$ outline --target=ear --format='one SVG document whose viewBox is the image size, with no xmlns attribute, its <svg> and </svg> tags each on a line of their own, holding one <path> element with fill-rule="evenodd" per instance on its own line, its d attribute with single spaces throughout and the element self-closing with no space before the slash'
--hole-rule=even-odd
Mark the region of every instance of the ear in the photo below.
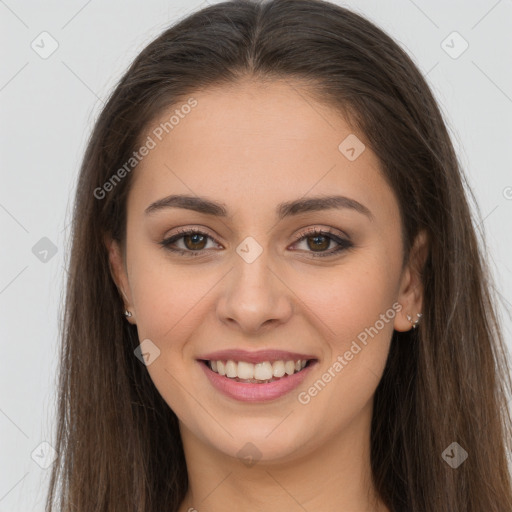
<svg viewBox="0 0 512 512">
<path fill-rule="evenodd" d="M 107 249 L 111 276 L 123 299 L 125 309 L 122 311 L 128 310 L 133 315 L 130 317 L 126 317 L 130 323 L 135 324 L 134 319 L 135 315 L 125 263 L 124 264 L 123 252 L 118 241 L 114 240 L 110 235 L 104 235 L 104 242 Z"/>
<path fill-rule="evenodd" d="M 414 322 L 420 318 L 416 314 L 422 314 L 424 288 L 422 281 L 422 273 L 429 249 L 428 236 L 425 230 L 421 230 L 417 236 L 412 246 L 409 261 L 403 271 L 397 301 L 402 305 L 402 310 L 396 315 L 394 323 L 394 329 L 403 332 L 412 329 Z"/>
</svg>

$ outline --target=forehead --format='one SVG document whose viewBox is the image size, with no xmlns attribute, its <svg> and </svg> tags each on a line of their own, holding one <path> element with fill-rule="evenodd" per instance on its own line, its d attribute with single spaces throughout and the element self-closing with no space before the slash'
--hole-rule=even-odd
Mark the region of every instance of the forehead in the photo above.
<svg viewBox="0 0 512 512">
<path fill-rule="evenodd" d="M 143 210 L 149 203 L 172 193 L 185 193 L 226 199 L 225 203 L 233 202 L 233 209 L 261 213 L 268 205 L 273 210 L 276 203 L 309 195 L 340 193 L 361 202 L 387 209 L 390 215 L 398 213 L 393 194 L 382 176 L 378 159 L 366 144 L 364 134 L 357 133 L 335 109 L 314 100 L 300 84 L 283 81 L 266 83 L 246 81 L 235 85 L 216 87 L 195 92 L 162 113 L 152 124 L 140 140 L 152 139 L 154 146 L 136 167 L 130 201 Z M 346 157 L 355 154 L 345 152 L 352 147 L 360 154 L 356 159 Z M 194 103 L 194 108 L 185 107 Z"/>
</svg>

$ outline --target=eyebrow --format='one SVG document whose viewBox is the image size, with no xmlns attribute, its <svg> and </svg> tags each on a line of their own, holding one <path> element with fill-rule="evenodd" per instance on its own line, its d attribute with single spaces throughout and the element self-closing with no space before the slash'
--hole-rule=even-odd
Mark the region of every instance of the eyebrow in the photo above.
<svg viewBox="0 0 512 512">
<path fill-rule="evenodd" d="M 368 217 L 370 221 L 374 221 L 374 216 L 367 207 L 355 200 L 345 196 L 335 195 L 321 196 L 295 200 L 278 204 L 276 208 L 276 215 L 279 220 L 292 216 L 307 212 L 334 209 L 351 209 Z M 149 215 L 162 210 L 170 208 L 180 208 L 195 211 L 204 214 L 223 218 L 228 217 L 228 211 L 224 204 L 203 197 L 184 195 L 169 195 L 150 204 L 145 210 L 145 214 Z"/>
</svg>

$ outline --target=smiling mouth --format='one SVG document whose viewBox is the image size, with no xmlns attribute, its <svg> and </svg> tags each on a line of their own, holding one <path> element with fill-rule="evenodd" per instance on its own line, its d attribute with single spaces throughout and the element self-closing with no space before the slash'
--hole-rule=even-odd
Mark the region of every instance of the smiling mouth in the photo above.
<svg viewBox="0 0 512 512">
<path fill-rule="evenodd" d="M 230 379 L 236 382 L 256 384 L 263 384 L 272 382 L 283 379 L 300 372 L 305 368 L 315 363 L 315 359 L 304 360 L 277 360 L 272 362 L 266 361 L 254 364 L 246 361 L 236 361 L 230 360 L 224 361 L 202 360 L 202 363 L 206 365 L 210 370 L 220 375 Z"/>
</svg>

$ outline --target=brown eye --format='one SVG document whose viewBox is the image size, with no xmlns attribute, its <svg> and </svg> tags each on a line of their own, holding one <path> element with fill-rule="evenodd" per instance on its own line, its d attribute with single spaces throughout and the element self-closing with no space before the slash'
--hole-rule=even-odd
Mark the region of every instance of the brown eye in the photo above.
<svg viewBox="0 0 512 512">
<path fill-rule="evenodd" d="M 183 236 L 184 244 L 187 249 L 194 250 L 200 250 L 204 249 L 205 245 L 206 245 L 207 237 L 201 234 L 198 233 L 190 235 Z"/>
<path fill-rule="evenodd" d="M 295 245 L 304 242 L 306 245 L 305 253 L 310 253 L 313 257 L 324 257 L 331 256 L 353 247 L 353 243 L 334 234 L 329 231 L 323 231 L 316 229 L 303 234 L 296 240 Z M 207 251 L 206 247 L 209 240 L 213 241 L 219 245 L 210 235 L 196 229 L 188 229 L 180 231 L 176 234 L 160 242 L 161 245 L 168 250 L 185 256 L 197 256 L 204 255 Z M 330 250 L 326 250 L 330 247 L 331 241 L 339 246 Z M 179 247 L 180 242 L 183 246 Z"/>
<path fill-rule="evenodd" d="M 329 231 L 324 231 L 316 229 L 304 233 L 296 240 L 295 244 L 299 244 L 303 241 L 306 245 L 306 252 L 309 253 L 314 257 L 326 257 L 334 255 L 352 247 L 354 245 L 351 241 L 344 239 Z M 333 242 L 339 246 L 331 250 L 327 250 L 332 242 Z"/>
<path fill-rule="evenodd" d="M 323 235 L 316 235 L 314 236 L 309 236 L 307 237 L 308 243 L 308 247 L 312 249 L 313 250 L 324 250 L 328 248 L 330 244 L 331 240 L 330 238 Z M 312 243 L 309 243 L 310 240 L 312 240 Z"/>
<path fill-rule="evenodd" d="M 171 252 L 179 253 L 180 255 L 193 256 L 198 256 L 203 255 L 207 251 L 206 247 L 209 240 L 216 242 L 212 237 L 205 233 L 196 229 L 188 229 L 180 231 L 176 234 L 158 243 Z M 181 247 L 178 245 L 182 244 Z"/>
</svg>

